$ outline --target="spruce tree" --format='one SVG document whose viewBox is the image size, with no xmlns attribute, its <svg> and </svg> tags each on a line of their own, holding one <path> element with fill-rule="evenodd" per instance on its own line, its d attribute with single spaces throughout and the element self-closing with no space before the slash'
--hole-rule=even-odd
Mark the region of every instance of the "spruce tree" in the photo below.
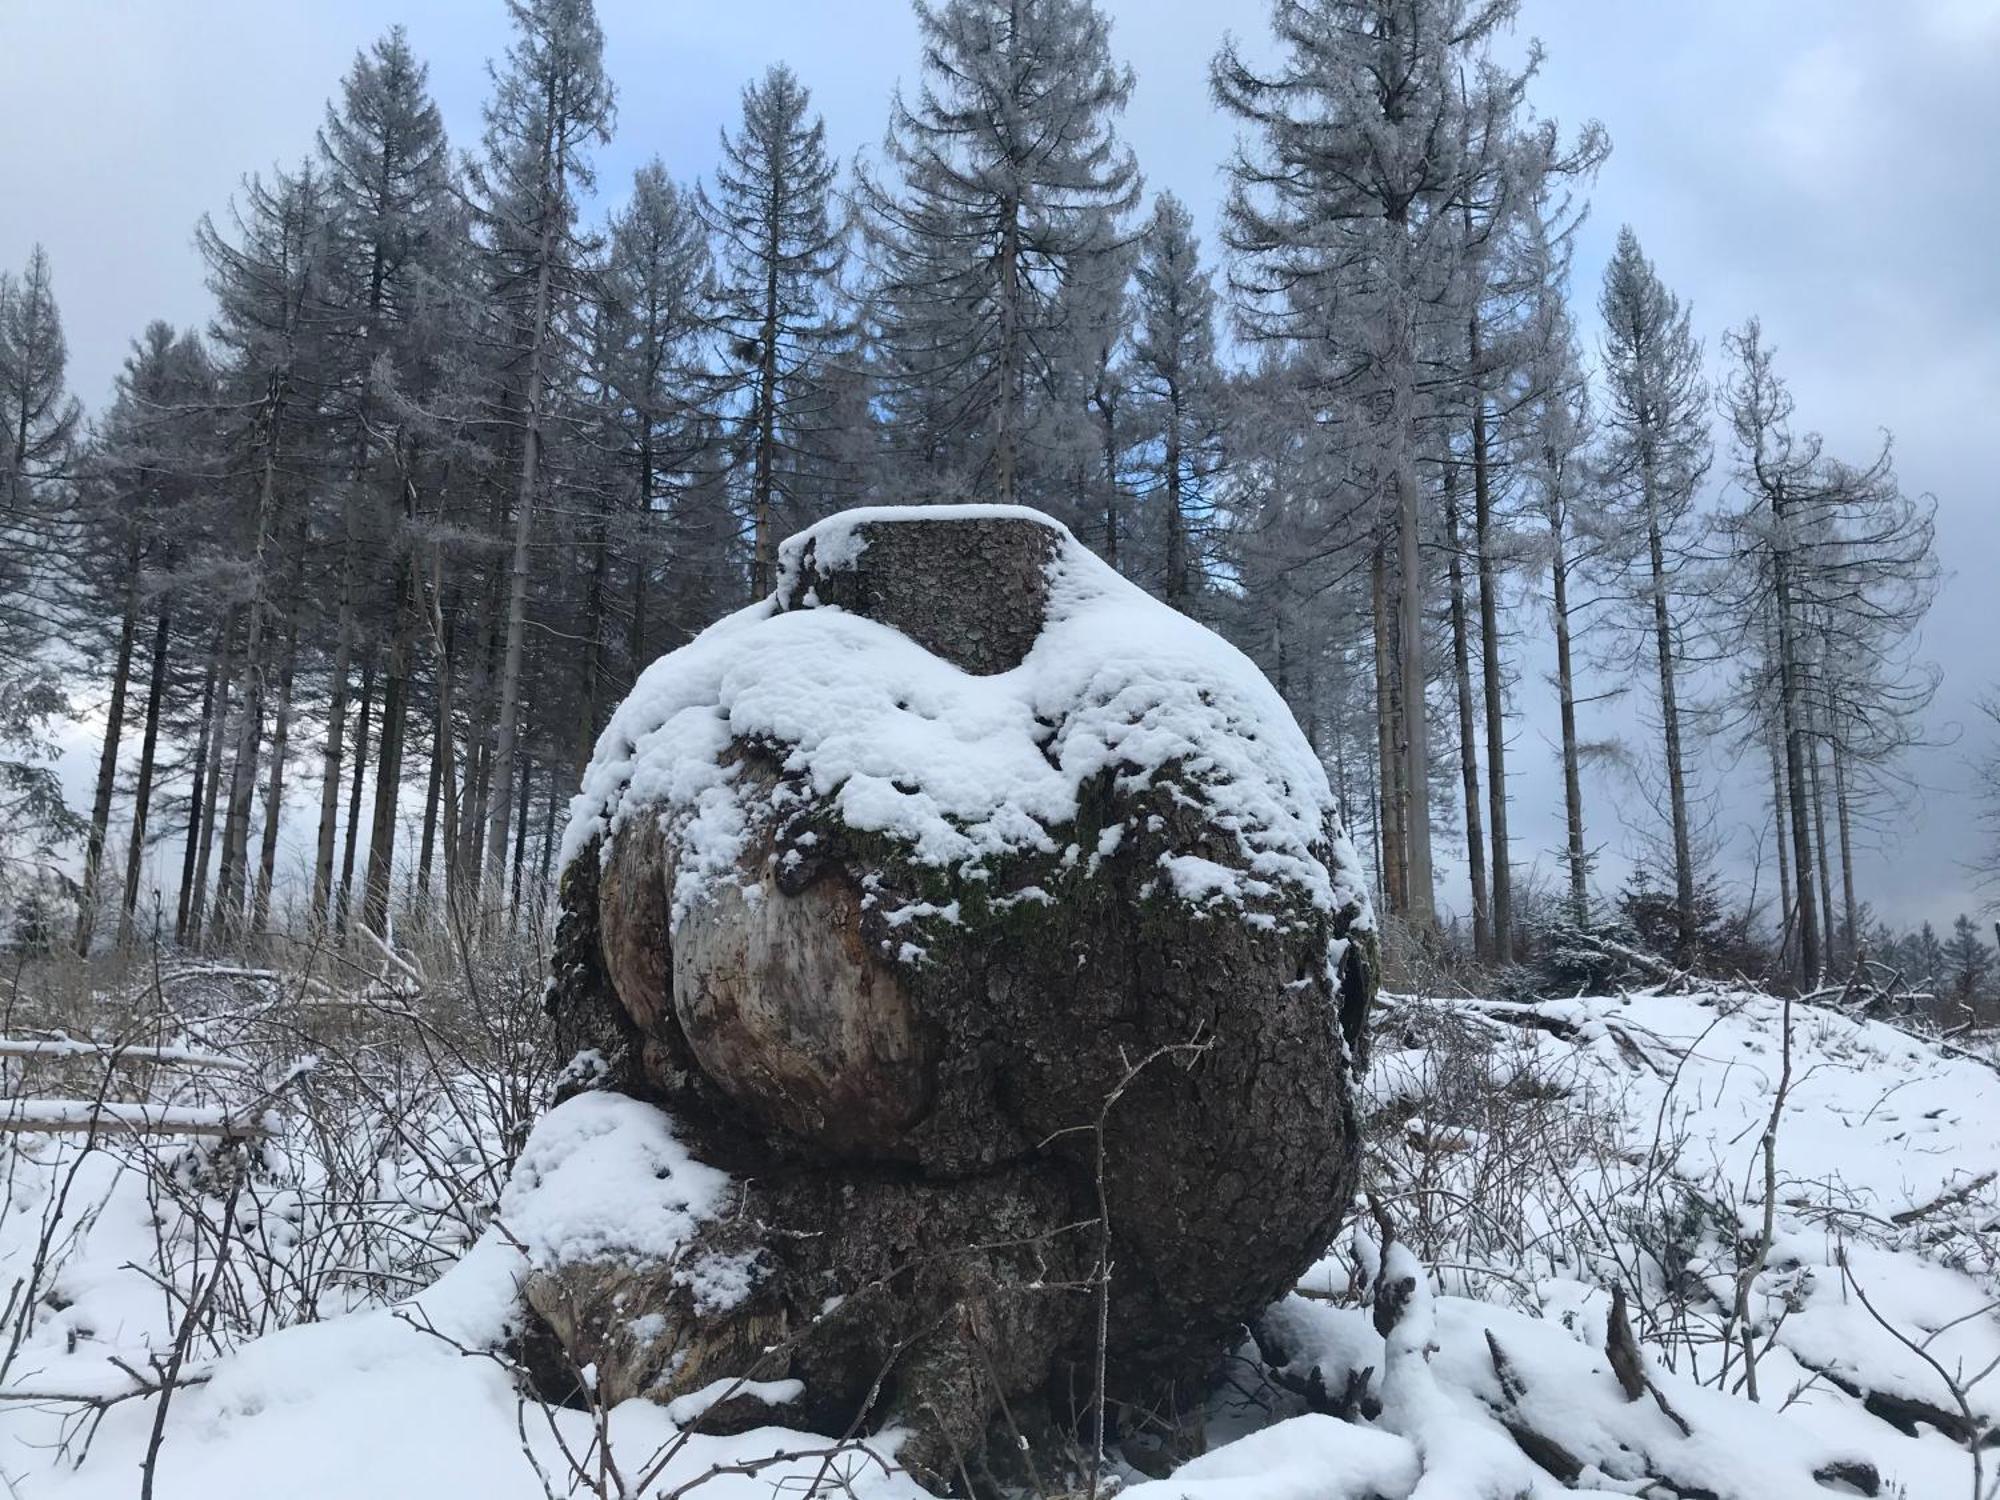
<svg viewBox="0 0 2000 1500">
<path fill-rule="evenodd" d="M 1056 487 L 1036 466 L 1029 439 L 1037 396 L 1057 383 L 1051 355 L 1061 340 L 1062 284 L 1084 259 L 1111 251 L 1111 224 L 1138 201 L 1139 172 L 1111 125 L 1133 88 L 1132 73 L 1112 60 L 1109 25 L 1092 0 L 947 0 L 916 5 L 925 75 L 913 101 L 897 94 L 885 151 L 894 179 L 862 178 L 892 430 L 911 469 L 909 484 L 934 496 L 975 495 L 1005 503 L 1054 500 Z"/>
<path fill-rule="evenodd" d="M 748 494 L 752 542 L 751 595 L 761 598 L 772 589 L 775 544 L 820 498 L 796 493 L 807 453 L 824 450 L 833 415 L 830 395 L 816 376 L 840 333 L 833 306 L 845 251 L 845 228 L 833 208 L 836 166 L 826 151 L 824 121 L 810 110 L 810 95 L 789 68 L 776 64 L 743 91 L 740 123 L 735 133 L 723 132 L 714 192 L 700 198 L 719 250 L 718 316 L 731 336 L 730 358 L 739 371 L 751 473 Z"/>
</svg>

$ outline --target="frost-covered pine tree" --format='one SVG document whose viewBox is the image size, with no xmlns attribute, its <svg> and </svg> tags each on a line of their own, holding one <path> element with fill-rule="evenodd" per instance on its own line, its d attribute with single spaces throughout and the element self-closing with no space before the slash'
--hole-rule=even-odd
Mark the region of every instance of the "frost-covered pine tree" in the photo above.
<svg viewBox="0 0 2000 1500">
<path fill-rule="evenodd" d="M 71 824 L 50 760 L 49 724 L 67 705 L 62 685 L 43 649 L 49 644 L 52 600 L 66 526 L 67 470 L 81 420 L 80 407 L 67 391 L 67 350 L 48 257 L 37 244 L 20 278 L 0 272 L 0 830 L 0 888 L 15 874 L 32 874 L 14 860 L 40 857 Z"/>
<path fill-rule="evenodd" d="M 516 370 L 508 398 L 519 430 L 509 579 L 488 792 L 482 886 L 498 891 L 509 834 L 521 717 L 521 690 L 534 531 L 550 386 L 567 354 L 563 326 L 580 293 L 586 251 L 576 237 L 577 199 L 594 186 L 589 149 L 609 140 L 615 94 L 602 66 L 603 36 L 591 0 L 507 0 L 515 33 L 486 109 L 485 160 L 473 174 L 497 296 L 508 310 Z"/>
<path fill-rule="evenodd" d="M 427 90 L 427 71 L 397 26 L 355 58 L 318 132 L 334 232 L 328 294 L 333 322 L 329 400 L 344 481 L 325 519 L 333 564 L 334 620 L 311 906 L 314 921 L 324 919 L 331 892 L 351 680 L 356 654 L 387 645 L 363 918 L 378 932 L 386 913 L 418 609 L 411 541 L 414 517 L 405 513 L 410 488 L 395 402 L 429 400 L 440 385 L 455 315 L 451 304 L 465 240 L 441 117 Z"/>
<path fill-rule="evenodd" d="M 1818 434 L 1793 427 L 1794 403 L 1756 318 L 1724 338 L 1735 365 L 1722 399 L 1732 434 L 1733 500 L 1720 517 L 1730 556 L 1723 600 L 1740 639 L 1761 643 L 1741 683 L 1749 713 L 1763 715 L 1779 751 L 1776 779 L 1789 830 L 1795 877 L 1796 974 L 1803 983 L 1817 983 L 1831 949 L 1831 857 L 1825 794 L 1831 779 L 1843 865 L 1851 872 L 1852 774 L 1860 746 L 1874 744 L 1885 763 L 1910 742 L 1914 723 L 1929 703 L 1937 676 L 1913 657 L 1915 633 L 1938 587 L 1939 568 L 1934 549 L 1934 500 L 1904 496 L 1897 481 L 1888 440 L 1869 463 L 1857 466 L 1829 457 Z M 1858 922 L 1850 875 L 1845 873 L 1848 936 Z"/>
<path fill-rule="evenodd" d="M 1462 209 L 1498 177 L 1526 80 L 1493 62 L 1489 44 L 1516 16 L 1516 0 L 1273 0 L 1271 14 L 1279 61 L 1263 70 L 1227 42 L 1211 69 L 1214 97 L 1251 132 L 1232 161 L 1225 237 L 1240 257 L 1233 277 L 1247 330 L 1255 337 L 1303 346 L 1320 419 L 1339 423 L 1368 477 L 1367 501 L 1386 523 L 1376 571 L 1396 592 L 1397 681 L 1381 697 L 1401 701 L 1393 751 L 1400 848 L 1392 851 L 1404 913 L 1420 929 L 1436 923 L 1432 871 L 1423 541 L 1427 520 L 1418 463 L 1444 413 L 1442 385 L 1424 365 L 1423 350 L 1461 339 L 1467 313 L 1468 248 Z"/>
<path fill-rule="evenodd" d="M 613 699 L 610 686 L 615 585 L 622 585 L 628 627 L 624 679 L 628 683 L 645 664 L 643 647 L 654 579 L 663 551 L 685 551 L 691 538 L 673 532 L 675 495 L 687 489 L 708 435 L 708 339 L 715 299 L 708 235 L 696 199 L 676 184 L 656 157 L 636 171 L 630 198 L 611 218 L 593 328 L 601 433 L 592 447 L 614 467 L 603 486 L 583 485 L 581 534 L 584 586 L 580 627 L 584 656 L 574 764 L 579 774 Z M 614 532 L 623 535 L 630 580 L 612 578 Z"/>
<path fill-rule="evenodd" d="M 1662 282 L 1627 225 L 1605 270 L 1599 308 L 1602 321 L 1603 417 L 1599 467 L 1608 488 L 1602 535 L 1626 538 L 1626 545 L 1601 550 L 1601 569 L 1628 647 L 1642 660 L 1650 655 L 1657 688 L 1679 939 L 1676 962 L 1691 962 L 1697 923 L 1697 882 L 1690 816 L 1690 774 L 1683 741 L 1682 681 L 1685 671 L 1691 608 L 1698 593 L 1689 577 L 1702 538 L 1694 500 L 1710 459 L 1709 396 L 1702 374 L 1702 350 L 1691 330 L 1690 313 Z"/>
<path fill-rule="evenodd" d="M 1133 300 L 1136 327 L 1131 359 L 1134 384 L 1146 403 L 1143 432 L 1149 449 L 1150 489 L 1164 543 L 1160 593 L 1169 604 L 1188 611 L 1202 580 L 1197 553 L 1206 543 L 1213 482 L 1222 465 L 1224 380 L 1216 356 L 1214 294 L 1206 270 L 1202 267 L 1191 214 L 1175 196 L 1163 192 L 1140 239 Z"/>
<path fill-rule="evenodd" d="M 973 493 L 1005 503 L 1027 498 L 1048 503 L 1047 482 L 1032 475 L 1031 404 L 1055 382 L 1052 355 L 1060 341 L 1061 285 L 1081 259 L 1110 252 L 1109 224 L 1138 201 L 1138 170 L 1111 125 L 1132 90 L 1132 74 L 1111 58 L 1109 25 L 1092 0 L 920 0 L 915 9 L 923 42 L 924 77 L 913 100 L 897 94 L 885 147 L 891 178 L 861 177 L 890 420 L 916 489 L 936 498 Z"/>
<path fill-rule="evenodd" d="M 221 370 L 220 394 L 225 406 L 222 438 L 234 455 L 225 477 L 235 512 L 220 564 L 235 575 L 225 603 L 234 621 L 234 725 L 220 725 L 211 752 L 229 745 L 225 790 L 220 759 L 211 759 L 210 800 L 221 799 L 222 836 L 208 936 L 226 942 L 252 914 L 249 902 L 249 840 L 258 769 L 268 727 L 272 783 L 266 799 L 268 827 L 281 798 L 306 549 L 304 542 L 312 484 L 327 435 L 326 396 L 332 323 L 326 298 L 333 242 L 326 180 L 308 163 L 293 171 L 250 179 L 226 229 L 205 216 L 196 234 L 218 310 L 210 332 Z M 206 841 L 192 899 L 197 921 L 206 889 Z"/>
<path fill-rule="evenodd" d="M 772 589 L 774 545 L 789 528 L 778 513 L 786 512 L 794 526 L 807 517 L 804 498 L 794 492 L 800 466 L 790 460 L 809 448 L 821 448 L 834 417 L 832 394 L 817 376 L 839 332 L 833 308 L 845 252 L 845 227 L 832 205 L 837 167 L 826 151 L 824 119 L 810 112 L 810 93 L 782 63 L 743 90 L 741 123 L 734 133 L 723 132 L 714 192 L 702 191 L 702 207 L 717 240 L 719 260 L 718 316 L 733 338 L 732 362 L 741 372 L 751 473 L 747 500 L 752 526 L 751 593 L 760 599 Z"/>
<path fill-rule="evenodd" d="M 1527 291 L 1520 332 L 1527 353 L 1523 399 L 1509 425 L 1514 464 L 1524 479 L 1529 510 L 1545 524 L 1550 616 L 1554 631 L 1565 819 L 1565 854 L 1570 919 L 1581 926 L 1589 917 L 1588 869 L 1582 786 L 1575 639 L 1581 604 L 1572 594 L 1573 580 L 1591 562 L 1599 478 L 1587 459 L 1594 418 L 1567 295 L 1568 239 L 1553 207 L 1544 198 L 1527 218 L 1517 253 L 1516 272 Z"/>
</svg>

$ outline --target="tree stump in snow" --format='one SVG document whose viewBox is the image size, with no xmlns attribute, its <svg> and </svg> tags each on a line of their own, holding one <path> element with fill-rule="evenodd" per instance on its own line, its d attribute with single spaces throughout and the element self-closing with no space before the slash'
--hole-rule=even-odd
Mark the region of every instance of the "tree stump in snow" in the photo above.
<svg viewBox="0 0 2000 1500">
<path fill-rule="evenodd" d="M 1281 701 L 1245 657 L 1117 576 L 1048 519 L 1025 509 L 851 511 L 791 541 L 775 598 L 726 620 L 647 670 L 602 737 L 567 837 L 552 1009 L 576 1057 L 572 1087 L 607 1087 L 659 1105 L 692 1156 L 731 1175 L 736 1195 L 669 1257 L 578 1253 L 536 1268 L 526 1294 L 571 1367 L 593 1364 L 602 1397 L 685 1398 L 720 1381 L 801 1380 L 805 1390 L 777 1415 L 733 1399 L 707 1420 L 908 1426 L 907 1460 L 935 1474 L 978 1445 L 998 1407 L 1048 1394 L 1059 1418 L 1090 1403 L 1104 1272 L 1110 1398 L 1139 1399 L 1206 1368 L 1246 1320 L 1287 1289 L 1332 1239 L 1355 1186 L 1358 1147 L 1350 1091 L 1374 988 L 1374 947 L 1362 882 L 1321 768 Z"/>
</svg>

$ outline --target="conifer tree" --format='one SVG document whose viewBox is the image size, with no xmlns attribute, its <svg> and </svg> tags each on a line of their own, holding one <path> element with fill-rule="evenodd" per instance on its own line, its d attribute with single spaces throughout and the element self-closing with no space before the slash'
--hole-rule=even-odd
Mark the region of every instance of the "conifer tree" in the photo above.
<svg viewBox="0 0 2000 1500">
<path fill-rule="evenodd" d="M 751 471 L 748 496 L 752 537 L 751 595 L 761 598 L 772 589 L 775 542 L 799 519 L 812 499 L 795 492 L 811 452 L 824 452 L 834 417 L 831 395 L 817 376 L 839 333 L 833 307 L 845 251 L 845 232 L 832 206 L 836 167 L 826 150 L 824 121 L 810 111 L 810 94 L 788 68 L 776 64 L 743 91 L 741 121 L 735 133 L 723 132 L 714 193 L 700 199 L 719 250 L 718 316 L 732 337 L 732 360 L 740 368 Z"/>
<path fill-rule="evenodd" d="M 1051 356 L 1059 341 L 1063 284 L 1083 259 L 1110 252 L 1108 226 L 1137 203 L 1138 169 L 1111 126 L 1132 91 L 1132 74 L 1112 60 L 1109 25 L 1092 0 L 919 0 L 916 9 L 924 56 L 924 78 L 913 101 L 897 95 L 885 149 L 893 180 L 862 179 L 892 428 L 915 473 L 913 483 L 935 495 L 974 494 L 1004 503 L 1054 500 L 1052 482 L 1033 473 L 1031 402 L 1057 382 Z"/>
</svg>

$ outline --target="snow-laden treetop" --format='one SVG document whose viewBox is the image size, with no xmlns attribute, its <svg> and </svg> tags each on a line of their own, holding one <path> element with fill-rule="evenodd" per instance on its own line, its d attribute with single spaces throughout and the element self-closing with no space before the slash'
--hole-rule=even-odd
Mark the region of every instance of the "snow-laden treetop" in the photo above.
<svg viewBox="0 0 2000 1500">
<path fill-rule="evenodd" d="M 1014 506 L 861 508 L 837 515 L 787 541 L 775 596 L 728 616 L 646 669 L 601 736 L 573 807 L 563 846 L 563 865 L 642 809 L 669 821 L 682 848 L 672 898 L 677 919 L 715 878 L 730 876 L 763 812 L 748 799 L 773 797 L 767 783 L 743 776 L 733 743 L 778 747 L 787 775 L 800 778 L 853 829 L 893 837 L 915 861 L 977 877 L 997 857 L 1035 853 L 1063 860 L 1108 855 L 1117 845 L 1077 851 L 1069 840 L 1084 785 L 1109 770 L 1124 792 L 1148 787 L 1165 771 L 1215 831 L 1233 837 L 1238 858 L 1225 865 L 1190 854 L 1161 856 L 1162 875 L 1184 899 L 1203 905 L 1287 892 L 1329 912 L 1356 903 L 1368 923 L 1366 888 L 1324 769 L 1281 698 L 1251 661 L 1217 635 L 1144 593 L 1041 512 Z M 858 566 L 878 528 L 905 522 L 1024 520 L 1051 532 L 1043 626 L 1017 667 L 983 676 L 963 671 L 892 627 L 798 592 L 806 564 L 822 576 Z"/>
</svg>

